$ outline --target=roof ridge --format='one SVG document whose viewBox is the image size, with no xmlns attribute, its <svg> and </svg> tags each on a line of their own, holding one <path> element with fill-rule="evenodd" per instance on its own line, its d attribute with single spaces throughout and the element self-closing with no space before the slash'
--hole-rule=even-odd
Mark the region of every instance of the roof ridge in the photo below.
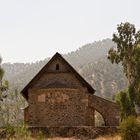
<svg viewBox="0 0 140 140">
<path fill-rule="evenodd" d="M 75 70 L 64 58 L 60 53 L 56 52 L 54 56 L 53 54 L 53 56 L 49 61 L 49 62 L 42 67 L 42 68 L 32 79 L 23 89 L 21 92 L 23 96 L 27 99 L 29 97 L 26 95 L 28 91 L 27 91 L 30 86 L 32 86 L 32 85 L 34 81 L 35 80 L 40 78 L 42 74 L 43 72 L 44 74 L 44 72 L 49 65 L 56 57 L 60 57 L 70 68 L 72 73 L 73 72 L 74 72 L 76 77 L 80 80 L 81 80 L 82 83 L 85 84 L 86 88 L 87 87 L 89 93 L 94 93 L 95 91 L 89 83 Z"/>
</svg>

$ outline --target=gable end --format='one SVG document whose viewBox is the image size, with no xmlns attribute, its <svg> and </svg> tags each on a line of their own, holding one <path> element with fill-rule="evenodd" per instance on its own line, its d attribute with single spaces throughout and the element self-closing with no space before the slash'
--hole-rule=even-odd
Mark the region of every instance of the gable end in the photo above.
<svg viewBox="0 0 140 140">
<path fill-rule="evenodd" d="M 28 89 L 32 87 L 35 81 L 39 80 L 39 79 L 50 65 L 54 60 L 58 58 L 62 59 L 63 62 L 67 64 L 65 65 L 68 65 L 70 71 L 74 74 L 77 79 L 79 79 L 80 82 L 87 87 L 88 91 L 90 94 L 94 94 L 95 91 L 89 83 L 85 80 L 84 79 L 69 63 L 58 53 L 56 53 L 48 63 L 40 70 L 37 74 L 25 87 L 21 92 L 24 97 L 28 100 Z M 59 63 L 58 65 L 57 63 L 55 68 L 57 72 L 58 70 L 59 72 L 60 68 Z"/>
</svg>

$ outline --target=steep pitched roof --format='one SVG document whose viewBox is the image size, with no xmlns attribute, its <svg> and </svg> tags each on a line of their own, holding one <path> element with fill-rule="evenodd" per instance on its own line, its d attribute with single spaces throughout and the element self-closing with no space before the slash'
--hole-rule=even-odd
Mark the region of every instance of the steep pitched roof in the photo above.
<svg viewBox="0 0 140 140">
<path fill-rule="evenodd" d="M 37 74 L 25 87 L 21 92 L 23 96 L 27 99 L 28 99 L 28 90 L 31 86 L 32 87 L 34 81 L 37 81 L 42 75 L 51 63 L 52 62 L 57 58 L 61 58 L 64 62 L 65 63 L 67 64 L 70 69 L 70 71 L 74 73 L 77 79 L 78 78 L 81 82 L 81 83 L 87 87 L 89 93 L 94 94 L 95 91 L 89 83 L 85 80 L 84 79 L 70 64 L 57 52 L 45 66 L 40 70 Z"/>
</svg>

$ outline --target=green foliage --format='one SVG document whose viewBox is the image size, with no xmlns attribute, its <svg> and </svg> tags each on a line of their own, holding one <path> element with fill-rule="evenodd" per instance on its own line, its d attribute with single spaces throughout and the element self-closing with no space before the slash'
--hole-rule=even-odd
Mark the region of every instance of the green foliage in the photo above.
<svg viewBox="0 0 140 140">
<path fill-rule="evenodd" d="M 23 124 L 20 126 L 16 127 L 12 125 L 8 125 L 10 124 L 6 125 L 7 126 L 3 127 L 2 133 L 3 131 L 2 135 L 0 132 L 0 139 L 10 139 L 25 140 L 30 140 L 35 139 L 40 140 L 44 140 L 46 139 L 46 135 L 40 130 L 41 131 L 33 131 L 33 134 L 32 131 L 29 130 L 28 127 Z"/>
<path fill-rule="evenodd" d="M 113 38 L 112 40 L 117 44 L 117 48 L 111 48 L 108 53 L 108 59 L 113 63 L 117 63 L 117 64 L 121 62 L 125 74 L 128 80 L 129 84 L 129 88 L 128 92 L 131 103 L 132 106 L 137 105 L 138 105 L 140 109 L 140 101 L 139 103 L 140 95 L 140 30 L 138 31 L 136 31 L 136 29 L 134 25 L 127 22 L 126 23 L 122 23 L 118 25 L 117 30 L 118 32 L 113 34 Z M 123 95 L 121 96 L 126 96 L 124 95 Z M 127 101 L 127 96 L 126 99 Z M 123 92 L 122 94 L 124 94 Z M 138 115 L 138 112 L 137 113 Z"/>
<path fill-rule="evenodd" d="M 5 126 L 6 136 L 8 138 L 10 138 L 14 136 L 15 134 L 15 128 L 12 126 L 8 124 Z"/>
<path fill-rule="evenodd" d="M 29 131 L 25 125 L 23 125 L 19 127 L 15 127 L 15 136 L 18 138 L 27 138 L 31 136 L 31 132 Z"/>
<path fill-rule="evenodd" d="M 127 67 L 127 64 L 125 63 L 129 63 L 129 61 L 133 58 L 130 58 L 134 55 L 133 53 L 134 49 L 133 48 L 139 44 L 140 44 L 140 31 L 136 32 L 135 26 L 134 25 L 127 22 L 126 23 L 122 23 L 118 25 L 117 29 L 118 33 L 114 33 L 113 36 L 112 42 L 113 41 L 117 44 L 117 48 L 112 48 L 110 49 L 108 58 L 113 62 L 111 63 L 117 63 L 122 62 L 123 65 Z M 126 73 L 128 72 L 126 71 L 125 71 Z"/>
<path fill-rule="evenodd" d="M 5 130 L 6 134 L 6 138 L 11 138 L 24 139 L 25 140 L 31 137 L 31 133 L 27 128 L 25 125 L 19 126 L 21 127 L 16 127 L 12 125 L 8 125 L 10 124 L 6 125 Z"/>
<path fill-rule="evenodd" d="M 3 114 L 3 106 L 2 106 L 7 97 L 7 93 L 9 86 L 9 85 L 7 80 L 4 80 L 4 71 L 1 65 L 2 61 L 2 58 L 0 58 L 0 126 L 2 123 L 2 119 L 3 119 L 1 115 Z"/>
<path fill-rule="evenodd" d="M 46 136 L 44 135 L 42 131 L 39 131 L 37 135 L 37 140 L 44 140 Z"/>
<path fill-rule="evenodd" d="M 140 102 L 139 104 L 140 98 L 140 49 L 140 31 L 136 31 L 135 27 L 134 25 L 127 22 L 126 23 L 122 23 L 118 25 L 117 29 L 117 33 L 115 33 L 114 32 L 112 41 L 114 41 L 117 45 L 117 47 L 111 48 L 108 53 L 108 59 L 113 63 L 117 63 L 115 64 L 121 63 L 123 67 L 124 74 L 125 74 L 128 80 L 129 86 L 128 84 L 128 89 L 126 90 L 121 91 L 116 97 L 116 102 L 120 105 L 121 113 L 121 117 L 122 121 L 120 125 L 120 130 L 122 137 L 123 140 L 139 140 L 140 138 L 140 125 L 134 116 L 138 113 L 136 109 L 136 105 L 139 105 L 139 109 L 140 107 Z"/>
<path fill-rule="evenodd" d="M 19 112 L 21 112 L 21 109 L 20 108 L 25 105 L 25 100 L 24 102 L 23 98 L 17 90 L 16 90 L 12 92 L 9 91 L 8 88 L 9 90 L 9 85 L 8 81 L 4 79 L 4 71 L 1 65 L 2 60 L 0 57 L 0 126 L 8 125 L 9 124 L 13 124 L 15 125 L 19 124 L 19 120 L 20 121 L 24 118 L 20 116 L 23 115 Z"/>
<path fill-rule="evenodd" d="M 128 117 L 133 115 L 136 116 L 136 114 L 133 102 L 132 102 L 129 94 L 129 90 L 128 89 L 123 91 L 122 91 L 117 94 L 116 95 L 115 99 L 117 103 L 118 103 L 120 107 L 120 108 L 121 113 L 120 111 L 121 118 L 122 120 L 126 119 Z"/>
<path fill-rule="evenodd" d="M 3 99 L 7 97 L 6 91 L 7 91 L 9 86 L 8 81 L 3 79 L 4 75 L 4 71 L 2 67 L 1 66 L 2 58 L 0 58 L 0 101 L 1 101 L 5 100 Z"/>
<path fill-rule="evenodd" d="M 130 84 L 132 84 L 134 80 L 134 76 L 135 77 L 137 72 L 136 71 L 140 58 L 140 53 L 139 49 L 140 41 L 140 31 L 137 31 L 137 33 L 134 25 L 127 22 L 126 23 L 122 23 L 118 25 L 117 30 L 118 32 L 113 34 L 113 38 L 112 40 L 117 44 L 117 48 L 111 48 L 108 53 L 108 59 L 110 59 L 112 63 L 117 63 L 117 64 L 121 62 L 123 66 L 124 70 L 124 74 L 125 73 L 128 79 Z"/>
<path fill-rule="evenodd" d="M 16 90 L 8 94 L 7 98 L 1 103 L 0 119 L 0 125 L 3 126 L 10 124 L 11 125 L 17 126 L 21 125 L 21 124 L 23 120 L 23 111 L 20 109 L 22 108 L 26 106 L 27 106 L 25 100 L 20 93 Z"/>
<path fill-rule="evenodd" d="M 45 140 L 46 138 L 46 136 L 44 132 L 43 134 L 43 130 L 35 131 L 30 131 L 30 130 L 27 126 L 23 124 L 17 127 L 9 124 L 7 125 L 6 126 L 1 128 L 0 131 L 0 139 L 9 139 L 24 140 L 35 140 L 33 139 L 41 140 Z"/>
<path fill-rule="evenodd" d="M 119 127 L 122 138 L 122 140 L 139 140 L 140 138 L 140 124 L 135 117 L 131 116 L 121 122 L 120 127 Z"/>
</svg>

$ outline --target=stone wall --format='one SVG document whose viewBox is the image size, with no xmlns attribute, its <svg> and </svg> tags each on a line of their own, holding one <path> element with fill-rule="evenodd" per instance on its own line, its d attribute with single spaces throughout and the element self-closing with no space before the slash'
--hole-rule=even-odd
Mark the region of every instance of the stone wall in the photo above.
<svg viewBox="0 0 140 140">
<path fill-rule="evenodd" d="M 50 60 L 46 67 L 44 67 L 34 80 L 30 82 L 25 91 L 29 103 L 29 107 L 25 109 L 25 121 L 28 122 L 29 126 L 42 127 L 56 127 L 67 126 L 71 127 L 76 126 L 94 126 L 95 124 L 94 113 L 96 109 L 103 117 L 107 126 L 114 126 L 118 125 L 119 121 L 119 110 L 117 106 L 113 103 L 104 99 L 91 94 L 95 91 L 81 78 L 76 74 L 68 64 L 60 57 L 54 57 L 52 62 Z"/>
<path fill-rule="evenodd" d="M 89 94 L 86 86 L 77 78 L 75 74 L 71 72 L 69 66 L 60 59 L 56 59 L 48 65 L 47 69 L 45 69 L 40 77 L 32 83 L 32 85 L 28 90 L 28 100 L 29 106 L 28 113 L 25 110 L 25 114 L 29 114 L 28 117 L 28 121 L 30 126 L 62 126 L 85 126 L 89 125 L 93 126 L 94 124 L 94 110 L 91 111 L 88 107 L 88 94 Z M 59 70 L 55 69 L 58 64 L 59 66 Z"/>
<path fill-rule="evenodd" d="M 83 126 L 88 125 L 86 124 L 90 122 L 87 122 L 88 113 L 87 110 L 88 100 L 88 96 L 85 92 L 85 90 L 72 89 L 60 88 L 62 89 L 56 88 L 57 89 L 52 88 L 54 89 L 31 89 L 27 92 L 29 92 L 29 107 L 28 111 L 29 115 L 29 125 L 32 126 L 52 126 L 50 127 L 57 126 Z"/>
<path fill-rule="evenodd" d="M 107 126 L 117 126 L 119 125 L 120 117 L 120 113 L 119 115 L 120 110 L 118 105 L 115 103 L 104 99 L 95 95 L 89 95 L 89 105 L 88 105 L 89 107 L 94 109 L 98 111 L 102 116 L 104 119 L 106 127 Z"/>
<path fill-rule="evenodd" d="M 28 122 L 29 126 L 42 126 L 46 127 L 47 126 L 51 127 L 64 126 L 95 126 L 95 110 L 101 114 L 104 119 L 106 127 L 107 126 L 118 126 L 120 117 L 119 112 L 119 106 L 114 103 L 94 95 L 91 95 L 87 94 L 87 90 L 83 88 L 79 89 L 59 88 L 52 88 L 48 89 L 31 89 L 27 92 L 29 92 L 29 108 L 25 108 L 25 121 Z"/>
<path fill-rule="evenodd" d="M 25 108 L 24 109 L 24 121 L 27 125 L 28 123 L 29 117 L 29 113 L 28 109 L 29 111 L 29 106 Z"/>
</svg>

